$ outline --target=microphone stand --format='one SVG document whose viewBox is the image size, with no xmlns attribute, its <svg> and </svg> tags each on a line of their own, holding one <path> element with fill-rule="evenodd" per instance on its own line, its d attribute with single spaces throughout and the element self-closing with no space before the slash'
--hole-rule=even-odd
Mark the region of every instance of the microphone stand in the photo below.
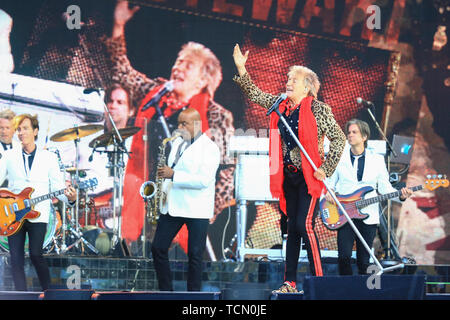
<svg viewBox="0 0 450 320">
<path fill-rule="evenodd" d="M 349 216 L 345 209 L 339 201 L 334 193 L 325 180 L 323 182 L 326 188 L 343 214 L 345 215 L 349 224 L 350 225 L 368 253 L 375 263 L 378 268 L 377 276 L 380 276 L 384 272 L 399 268 L 403 268 L 405 264 L 400 264 L 393 266 L 385 268 L 382 266 L 374 254 Z M 311 159 L 293 131 L 292 130 L 286 120 L 282 115 L 277 105 L 273 108 L 272 106 L 267 113 L 268 116 L 272 111 L 276 112 L 280 119 L 288 130 L 290 134 L 314 170 L 316 171 L 317 167 Z"/>
<path fill-rule="evenodd" d="M 386 258 L 382 261 L 384 265 L 394 265 L 398 262 L 391 258 L 391 200 L 387 200 L 387 241 Z M 372 108 L 366 108 L 370 116 L 381 136 L 386 143 L 388 148 L 387 157 L 387 171 L 390 172 L 390 158 L 391 152 L 397 158 L 397 154 L 381 128 L 378 123 L 371 109 Z"/>
<path fill-rule="evenodd" d="M 156 102 L 149 105 L 154 107 L 158 117 L 158 119 L 162 126 L 166 138 L 168 138 L 172 136 L 171 134 L 165 118 L 160 107 L 159 106 L 159 101 Z M 172 147 L 173 142 L 171 141 L 169 141 L 170 146 Z"/>
<path fill-rule="evenodd" d="M 397 157 L 397 153 L 394 150 L 391 144 L 385 135 L 383 131 L 379 125 L 371 109 L 369 108 L 367 108 L 367 110 L 376 127 L 383 139 L 386 143 L 390 152 L 395 156 L 393 157 Z"/>
<path fill-rule="evenodd" d="M 164 116 L 158 104 L 155 104 L 155 109 L 158 115 L 158 119 L 160 122 L 163 128 L 165 134 L 167 138 L 172 136 L 171 135 L 171 134 Z M 172 141 L 169 141 L 169 142 L 172 147 Z"/>
</svg>

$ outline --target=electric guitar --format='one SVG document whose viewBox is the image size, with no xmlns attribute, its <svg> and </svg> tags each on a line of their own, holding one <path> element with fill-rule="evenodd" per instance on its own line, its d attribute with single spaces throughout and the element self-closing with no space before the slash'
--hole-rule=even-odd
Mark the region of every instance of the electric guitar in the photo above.
<svg viewBox="0 0 450 320">
<path fill-rule="evenodd" d="M 31 195 L 34 191 L 32 187 L 27 187 L 18 194 L 15 194 L 6 189 L 0 189 L 0 236 L 10 236 L 16 233 L 22 226 L 26 219 L 34 219 L 40 217 L 40 212 L 33 210 L 35 205 L 40 202 L 56 197 L 64 193 L 65 189 L 63 189 L 40 196 L 31 199 Z M 81 190 L 86 189 L 93 189 L 98 183 L 97 179 L 93 178 L 85 181 L 80 181 L 78 185 L 73 187 Z"/>
<path fill-rule="evenodd" d="M 367 186 L 357 190 L 350 194 L 344 195 L 340 195 L 336 194 L 336 197 L 344 208 L 351 219 L 358 219 L 362 220 L 366 219 L 370 215 L 360 212 L 360 209 L 375 203 L 397 197 L 401 196 L 401 191 L 398 191 L 382 195 L 367 199 L 364 199 L 365 194 L 375 190 L 371 187 Z M 320 216 L 323 222 L 328 229 L 335 230 L 339 229 L 347 223 L 347 219 L 337 204 L 327 201 L 325 197 L 319 203 Z M 428 179 L 423 186 L 421 185 L 410 188 L 410 190 L 415 191 L 421 190 L 424 186 L 428 190 L 432 191 L 440 187 L 448 187 L 449 182 L 444 175 L 444 179 Z"/>
</svg>

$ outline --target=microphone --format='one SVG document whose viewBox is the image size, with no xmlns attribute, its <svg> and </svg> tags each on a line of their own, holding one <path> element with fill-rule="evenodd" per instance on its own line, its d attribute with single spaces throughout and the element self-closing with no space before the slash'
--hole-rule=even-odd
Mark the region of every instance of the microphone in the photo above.
<svg viewBox="0 0 450 320">
<path fill-rule="evenodd" d="M 282 93 L 278 98 L 274 104 L 269 108 L 266 114 L 268 117 L 280 104 L 280 103 L 284 101 L 287 97 L 286 93 Z"/>
<path fill-rule="evenodd" d="M 93 161 L 93 156 L 96 150 L 96 148 L 99 143 L 99 141 L 97 140 L 94 142 L 93 149 L 90 156 L 89 155 L 88 161 L 91 162 Z"/>
<path fill-rule="evenodd" d="M 363 106 L 367 108 L 374 107 L 376 106 L 370 101 L 365 100 L 360 97 L 359 96 L 356 100 L 356 101 L 358 104 L 362 104 Z"/>
<path fill-rule="evenodd" d="M 167 81 L 163 86 L 154 96 L 151 100 L 142 107 L 141 111 L 145 111 L 146 110 L 150 107 L 153 106 L 160 101 L 161 98 L 167 93 L 173 91 L 174 88 L 173 83 L 172 81 Z"/>
<path fill-rule="evenodd" d="M 83 91 L 84 94 L 90 94 L 94 92 L 96 92 L 100 94 L 100 90 L 101 92 L 102 88 L 85 88 Z"/>
<path fill-rule="evenodd" d="M 89 162 L 92 162 L 93 161 L 93 157 L 95 150 L 94 148 L 91 154 L 88 159 Z"/>
</svg>

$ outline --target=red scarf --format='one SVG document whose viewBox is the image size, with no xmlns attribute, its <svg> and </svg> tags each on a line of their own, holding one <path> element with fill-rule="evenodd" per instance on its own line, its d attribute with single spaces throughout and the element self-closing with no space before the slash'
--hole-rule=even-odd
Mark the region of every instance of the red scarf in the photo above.
<svg viewBox="0 0 450 320">
<path fill-rule="evenodd" d="M 270 165 L 270 189 L 273 197 L 279 199 L 280 203 L 280 208 L 285 215 L 286 213 L 286 201 L 282 185 L 284 177 L 283 166 L 283 157 L 281 145 L 281 138 L 278 128 L 279 116 L 274 111 L 270 117 L 269 153 Z M 311 104 L 314 97 L 308 96 L 302 100 L 300 104 L 298 134 L 299 140 L 305 150 L 318 169 L 322 162 L 319 153 L 318 146 L 317 123 L 311 109 Z M 304 154 L 300 150 L 301 156 L 303 173 L 308 189 L 308 193 L 314 198 L 319 198 L 324 186 L 322 182 L 318 180 L 313 176 L 314 170 Z M 288 98 L 280 104 L 279 109 L 282 114 L 288 106 Z"/>
<path fill-rule="evenodd" d="M 144 201 L 140 195 L 139 190 L 142 183 L 148 180 L 149 173 L 145 171 L 144 163 L 148 163 L 147 154 L 143 138 L 145 127 L 145 120 L 150 121 L 156 113 L 155 107 L 151 107 L 142 112 L 141 109 L 160 89 L 163 85 L 154 88 L 148 93 L 139 106 L 136 118 L 135 126 L 142 128 L 133 137 L 130 153 L 130 157 L 127 163 L 124 179 L 122 219 L 121 229 L 123 238 L 129 241 L 136 241 L 140 235 L 144 223 L 145 209 Z M 192 97 L 188 104 L 191 107 L 196 109 L 200 114 L 202 122 L 202 133 L 208 130 L 207 110 L 211 96 L 202 92 Z M 166 102 L 167 106 L 163 113 L 166 119 L 186 105 L 178 102 L 175 98 L 163 96 L 158 104 L 161 106 Z"/>
</svg>

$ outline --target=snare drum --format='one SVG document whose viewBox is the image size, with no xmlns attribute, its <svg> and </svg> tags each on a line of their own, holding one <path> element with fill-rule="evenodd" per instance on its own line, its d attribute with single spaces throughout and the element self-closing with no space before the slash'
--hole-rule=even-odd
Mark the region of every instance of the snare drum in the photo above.
<svg viewBox="0 0 450 320">
<path fill-rule="evenodd" d="M 45 236 L 43 245 L 44 253 L 49 253 L 54 247 L 54 238 L 60 233 L 60 229 L 62 224 L 61 219 L 59 212 L 55 210 L 54 206 L 51 206 L 49 222 L 47 226 L 47 230 Z M 0 236 L 0 249 L 4 250 L 5 252 L 9 252 L 9 248 L 8 241 L 7 237 Z M 25 252 L 29 251 L 28 250 L 28 235 L 26 235 L 25 244 Z"/>
</svg>

